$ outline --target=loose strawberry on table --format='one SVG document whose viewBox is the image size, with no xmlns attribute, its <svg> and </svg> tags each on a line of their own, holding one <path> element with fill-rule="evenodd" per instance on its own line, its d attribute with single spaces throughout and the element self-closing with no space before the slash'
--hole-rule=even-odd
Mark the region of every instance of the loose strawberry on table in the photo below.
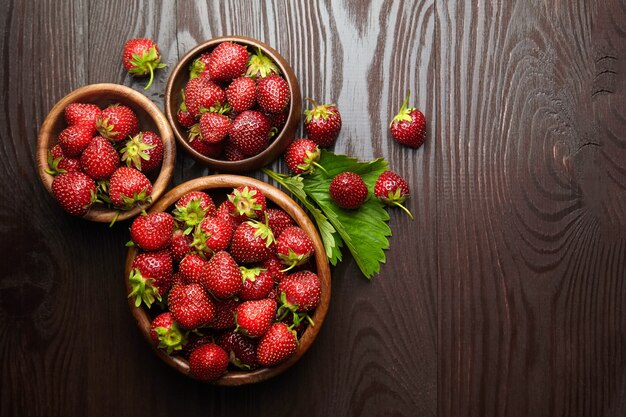
<svg viewBox="0 0 626 417">
<path fill-rule="evenodd" d="M 407 95 L 397 115 L 392 120 L 390 124 L 390 128 L 393 138 L 399 143 L 414 148 L 418 148 L 424 143 L 426 134 L 426 120 L 424 114 L 419 110 L 413 107 L 407 107 L 411 92 L 407 92 Z"/>
<path fill-rule="evenodd" d="M 335 104 L 327 104 L 319 105 L 311 98 L 306 99 L 312 103 L 313 108 L 304 110 L 305 117 L 304 124 L 304 128 L 308 138 L 318 144 L 320 147 L 325 148 L 332 146 L 336 141 L 342 126 L 342 120 L 339 110 Z"/>
<path fill-rule="evenodd" d="M 150 76 L 149 80 L 144 89 L 147 90 L 153 82 L 154 74 L 154 70 L 166 67 L 167 65 L 161 62 L 161 55 L 158 46 L 153 40 L 145 38 L 136 38 L 127 40 L 124 46 L 122 54 L 123 66 L 127 72 L 136 77 Z"/>
<path fill-rule="evenodd" d="M 331 182 L 329 188 L 329 194 L 333 201 L 340 207 L 346 209 L 355 209 L 361 206 L 367 198 L 368 194 L 368 189 L 362 178 L 358 174 L 351 172 L 344 172 L 335 176 Z"/>
<path fill-rule="evenodd" d="M 402 208 L 413 220 L 413 216 L 411 213 L 403 204 L 409 197 L 409 187 L 407 182 L 397 173 L 388 170 L 382 173 L 378 178 L 375 184 L 374 190 L 375 196 L 381 200 L 385 204 L 389 206 L 396 206 Z"/>
</svg>

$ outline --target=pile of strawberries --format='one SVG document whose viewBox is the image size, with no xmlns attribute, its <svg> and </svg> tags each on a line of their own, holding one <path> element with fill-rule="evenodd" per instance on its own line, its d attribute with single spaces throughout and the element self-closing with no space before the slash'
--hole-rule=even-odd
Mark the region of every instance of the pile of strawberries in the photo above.
<svg viewBox="0 0 626 417">
<path fill-rule="evenodd" d="M 306 232 L 295 224 L 289 215 L 281 209 L 268 207 L 266 199 L 260 190 L 252 186 L 240 186 L 231 191 L 217 209 L 210 195 L 202 191 L 191 191 L 180 197 L 170 212 L 157 212 L 141 215 L 134 220 L 130 228 L 131 242 L 138 250 L 133 262 L 129 279 L 131 290 L 129 295 L 138 307 L 144 303 L 152 312 L 151 338 L 157 347 L 172 355 L 179 355 L 189 360 L 191 376 L 204 381 L 215 380 L 226 372 L 229 366 L 247 370 L 274 366 L 284 361 L 297 350 L 299 336 L 312 321 L 310 315 L 320 302 L 321 285 L 315 269 L 313 244 Z"/>
<path fill-rule="evenodd" d="M 201 55 L 191 65 L 189 79 L 183 90 L 182 102 L 177 113 L 177 121 L 188 130 L 188 140 L 191 147 L 201 154 L 210 158 L 234 161 L 242 160 L 258 154 L 268 147 L 273 137 L 277 135 L 287 121 L 291 94 L 289 85 L 280 73 L 279 67 L 257 47 L 256 53 L 250 54 L 245 46 L 231 42 L 222 42 L 212 50 Z"/>
<path fill-rule="evenodd" d="M 64 210 L 72 215 L 83 216 L 96 202 L 120 210 L 127 210 L 139 204 L 149 202 L 152 186 L 151 180 L 146 176 L 160 168 L 163 157 L 163 143 L 159 136 L 149 131 L 139 131 L 139 122 L 137 116 L 132 109 L 124 105 L 117 104 L 101 109 L 98 105 L 89 103 L 72 103 L 65 108 L 64 114 L 67 127 L 58 134 L 58 143 L 48 152 L 48 173 L 54 176 L 52 191 L 55 198 Z"/>
</svg>

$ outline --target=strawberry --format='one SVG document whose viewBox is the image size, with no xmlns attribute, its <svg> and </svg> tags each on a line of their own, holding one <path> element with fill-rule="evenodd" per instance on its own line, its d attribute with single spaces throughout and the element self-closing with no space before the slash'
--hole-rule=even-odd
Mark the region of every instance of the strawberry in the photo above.
<svg viewBox="0 0 626 417">
<path fill-rule="evenodd" d="M 152 341 L 156 344 L 158 348 L 163 349 L 169 354 L 179 351 L 188 343 L 188 332 L 180 329 L 178 325 L 174 320 L 170 312 L 164 312 L 155 317 L 151 323 L 150 334 Z"/>
<path fill-rule="evenodd" d="M 218 340 L 218 344 L 229 354 L 230 362 L 240 369 L 247 370 L 251 370 L 258 367 L 256 356 L 256 343 L 252 340 L 244 336 L 240 333 L 230 331 L 221 335 Z"/>
<path fill-rule="evenodd" d="M 206 289 L 218 299 L 224 299 L 232 297 L 238 293 L 242 287 L 242 276 L 238 266 L 229 253 L 225 251 L 219 251 L 207 263 L 204 270 L 203 283 Z"/>
<path fill-rule="evenodd" d="M 243 285 L 239 294 L 239 298 L 244 301 L 253 300 L 259 300 L 267 297 L 274 285 L 274 281 L 272 275 L 266 270 L 259 267 L 247 268 L 242 266 L 240 267 L 242 280 L 243 280 Z"/>
<path fill-rule="evenodd" d="M 209 195 L 201 191 L 191 191 L 182 196 L 175 204 L 175 207 L 172 213 L 175 219 L 185 227 L 184 233 L 188 234 L 208 216 L 214 215 L 216 211 L 214 203 Z"/>
<path fill-rule="evenodd" d="M 304 138 L 293 141 L 288 148 L 284 155 L 286 166 L 295 174 L 311 174 L 318 166 L 322 171 L 326 172 L 322 166 L 318 164 L 321 155 L 321 151 L 316 142 Z"/>
<path fill-rule="evenodd" d="M 144 173 L 152 171 L 161 166 L 164 149 L 162 140 L 157 134 L 147 131 L 145 132 L 140 132 L 128 140 L 120 151 L 122 155 L 121 160 L 129 167 L 135 168 Z"/>
<path fill-rule="evenodd" d="M 332 146 L 337 139 L 342 126 L 341 114 L 335 104 L 328 104 L 318 105 L 314 100 L 307 98 L 313 104 L 313 108 L 304 111 L 305 116 L 304 127 L 307 137 L 317 143 L 320 147 L 325 148 Z"/>
<path fill-rule="evenodd" d="M 297 351 L 298 341 L 296 333 L 283 323 L 274 323 L 260 341 L 257 350 L 257 360 L 259 365 L 267 367 L 274 366 L 284 361 Z"/>
<path fill-rule="evenodd" d="M 185 102 L 185 90 L 184 87 L 181 91 L 181 102 L 179 106 L 177 113 L 177 120 L 183 127 L 187 128 L 191 128 L 196 122 L 195 117 L 188 112 L 186 103 Z"/>
<path fill-rule="evenodd" d="M 166 67 L 167 65 L 161 62 L 161 55 L 158 46 L 153 40 L 145 38 L 136 38 L 134 39 L 129 39 L 125 44 L 123 48 L 123 65 L 126 71 L 132 75 L 138 77 L 142 77 L 149 74 L 150 78 L 144 89 L 147 90 L 153 82 L 154 74 L 154 70 Z"/>
<path fill-rule="evenodd" d="M 129 279 L 131 286 L 131 291 L 128 297 L 130 298 L 135 297 L 135 304 L 138 308 L 143 302 L 149 309 L 156 299 L 160 302 L 170 288 L 172 283 L 173 267 L 172 257 L 166 249 L 161 251 L 147 252 L 137 254 L 133 260 L 131 273 Z"/>
<path fill-rule="evenodd" d="M 88 125 L 78 125 L 70 126 L 61 131 L 58 137 L 58 142 L 63 152 L 63 154 L 69 157 L 78 157 L 88 145 L 93 137 L 93 131 Z"/>
<path fill-rule="evenodd" d="M 189 360 L 189 369 L 190 375 L 199 380 L 207 382 L 216 380 L 226 372 L 229 360 L 228 355 L 221 347 L 213 343 L 208 343 L 199 347 L 192 351 Z"/>
<path fill-rule="evenodd" d="M 228 201 L 232 203 L 234 208 L 232 215 L 241 221 L 249 219 L 263 219 L 266 208 L 266 201 L 265 197 L 259 189 L 253 186 L 239 186 L 232 191 L 228 196 Z"/>
<path fill-rule="evenodd" d="M 133 110 L 126 106 L 118 104 L 116 104 L 103 109 L 97 121 L 95 126 L 102 136 L 115 142 L 119 142 L 126 139 L 128 136 L 133 135 L 138 132 L 138 119 Z"/>
<path fill-rule="evenodd" d="M 111 176 L 109 183 L 109 196 L 112 203 L 115 207 L 126 209 L 130 209 L 134 206 L 149 202 L 151 200 L 150 196 L 152 189 L 152 184 L 148 178 L 142 173 L 134 168 L 126 167 L 118 167 Z"/>
<path fill-rule="evenodd" d="M 251 109 L 256 103 L 256 83 L 254 79 L 249 77 L 238 77 L 231 82 L 226 91 L 227 100 L 234 112 L 239 113 L 243 111 Z"/>
<path fill-rule="evenodd" d="M 211 143 L 205 140 L 202 136 L 200 130 L 200 125 L 197 123 L 190 128 L 189 135 L 189 143 L 192 148 L 201 154 L 210 158 L 214 158 L 218 157 L 221 153 L 223 148 L 223 143 Z"/>
<path fill-rule="evenodd" d="M 168 297 L 168 307 L 174 319 L 184 329 L 191 330 L 211 323 L 215 316 L 215 306 L 201 285 L 197 283 L 181 284 L 172 287 Z"/>
<path fill-rule="evenodd" d="M 280 69 L 272 59 L 265 54 L 263 52 L 260 48 L 256 47 L 256 53 L 249 56 L 248 65 L 246 71 L 246 75 L 254 78 L 258 79 L 274 74 L 280 74 Z"/>
<path fill-rule="evenodd" d="M 239 161 L 243 160 L 247 158 L 247 156 L 242 153 L 238 148 L 231 143 L 231 141 L 227 141 L 227 142 L 224 148 L 224 156 L 225 154 L 227 160 L 232 161 Z"/>
<path fill-rule="evenodd" d="M 414 107 L 407 107 L 410 95 L 409 91 L 397 115 L 392 120 L 390 124 L 390 128 L 393 138 L 399 143 L 414 148 L 418 148 L 425 142 L 426 128 L 426 121 L 423 113 Z"/>
<path fill-rule="evenodd" d="M 208 70 L 208 66 L 210 59 L 210 54 L 211 53 L 207 52 L 202 54 L 191 63 L 190 70 L 189 78 L 191 79 L 200 77 L 203 78 L 210 78 Z"/>
<path fill-rule="evenodd" d="M 201 284 L 204 279 L 205 269 L 207 262 L 201 255 L 194 253 L 189 253 L 179 262 L 179 271 L 184 275 L 186 283 L 199 283 Z"/>
<path fill-rule="evenodd" d="M 260 300 L 245 301 L 239 305 L 236 311 L 236 320 L 237 326 L 235 330 L 243 334 L 248 337 L 255 338 L 262 336 L 266 333 L 275 317 L 277 305 L 275 301 L 270 299 L 264 299 Z"/>
<path fill-rule="evenodd" d="M 287 310 L 298 312 L 305 312 L 313 310 L 319 304 L 321 293 L 321 284 L 317 275 L 310 271 L 300 271 L 287 276 L 278 284 L 278 291 L 282 304 L 279 310 L 279 319 L 281 314 Z"/>
<path fill-rule="evenodd" d="M 262 268 L 266 269 L 268 273 L 272 276 L 274 282 L 279 284 L 286 275 L 287 274 L 283 271 L 284 267 L 280 259 L 276 255 L 272 255 L 261 263 Z"/>
<path fill-rule="evenodd" d="M 90 126 L 94 134 L 96 130 L 96 122 L 102 110 L 95 104 L 81 103 L 70 103 L 64 110 L 64 116 L 68 126 L 77 125 L 85 125 Z"/>
<path fill-rule="evenodd" d="M 170 243 L 172 238 L 174 226 L 174 220 L 169 213 L 161 212 L 154 212 L 137 216 L 133 221 L 130 228 L 130 234 L 133 244 L 146 251 L 154 251 L 166 248 Z"/>
<path fill-rule="evenodd" d="M 68 172 L 57 175 L 52 182 L 52 192 L 54 197 L 64 210 L 68 213 L 77 216 L 84 216 L 95 201 L 97 187 L 93 179 L 81 172 Z"/>
<path fill-rule="evenodd" d="M 234 329 L 236 325 L 235 320 L 235 312 L 240 303 L 236 298 L 231 298 L 224 300 L 219 300 L 215 302 L 216 310 L 216 314 L 214 319 L 209 326 L 213 329 L 218 330 Z"/>
<path fill-rule="evenodd" d="M 294 226 L 294 223 L 292 219 L 284 210 L 272 208 L 266 210 L 269 226 L 272 231 L 275 238 L 278 239 L 284 230 L 289 227 Z"/>
<path fill-rule="evenodd" d="M 184 234 L 182 230 L 178 229 L 174 231 L 170 245 L 170 251 L 175 262 L 179 262 L 189 253 L 194 249 L 190 246 L 192 242 L 192 236 Z"/>
<path fill-rule="evenodd" d="M 234 232 L 240 223 L 239 219 L 233 216 L 234 210 L 234 205 L 230 201 L 226 200 L 219 206 L 216 212 L 216 216 L 227 222 L 230 226 L 232 231 Z"/>
<path fill-rule="evenodd" d="M 215 343 L 215 337 L 211 334 L 201 334 L 198 332 L 187 332 L 189 333 L 187 342 L 179 353 L 179 355 L 188 360 L 192 352 L 201 346 L 211 343 Z"/>
<path fill-rule="evenodd" d="M 310 238 L 302 228 L 296 226 L 286 228 L 276 240 L 276 245 L 277 255 L 284 265 L 289 267 L 285 270 L 289 270 L 296 266 L 301 265 L 308 261 L 314 252 L 313 244 Z"/>
<path fill-rule="evenodd" d="M 407 182 L 398 174 L 392 171 L 387 170 L 380 175 L 375 183 L 374 192 L 375 196 L 381 200 L 385 204 L 389 206 L 396 206 L 402 208 L 413 220 L 413 216 L 411 213 L 403 204 L 409 197 L 409 187 Z"/>
<path fill-rule="evenodd" d="M 62 173 L 71 172 L 76 172 L 74 171 L 82 172 L 82 168 L 79 159 L 75 158 L 68 157 L 64 155 L 60 145 L 56 143 L 51 149 L 48 154 L 48 169 L 46 169 L 46 172 L 51 175 L 57 175 Z"/>
<path fill-rule="evenodd" d="M 189 191 L 179 198 L 175 204 L 178 207 L 183 207 L 188 206 L 189 203 L 193 201 L 198 201 L 200 206 L 200 207 L 207 216 L 213 216 L 216 214 L 216 210 L 215 205 L 211 197 L 207 193 L 200 191 Z"/>
<path fill-rule="evenodd" d="M 226 102 L 226 95 L 223 89 L 212 81 L 206 78 L 194 78 L 188 82 L 185 91 L 186 96 L 185 101 L 186 106 L 189 113 L 196 118 L 200 117 L 202 112 L 207 110 L 221 108 Z"/>
<path fill-rule="evenodd" d="M 222 42 L 212 50 L 208 66 L 208 71 L 211 79 L 219 81 L 229 81 L 245 73 L 248 59 L 248 52 L 244 46 L 230 42 Z"/>
<path fill-rule="evenodd" d="M 172 287 L 179 284 L 188 284 L 190 283 L 186 277 L 179 271 L 173 273 L 172 278 Z"/>
<path fill-rule="evenodd" d="M 271 128 L 275 128 L 277 132 L 281 130 L 287 122 L 289 116 L 289 112 L 287 108 L 287 111 L 283 111 L 282 113 L 264 113 L 268 119 L 270 123 Z"/>
<path fill-rule="evenodd" d="M 80 157 L 81 168 L 85 173 L 95 180 L 102 180 L 110 178 L 113 173 L 118 167 L 120 160 L 118 153 L 109 141 L 105 137 L 98 136 L 93 138 Z"/>
<path fill-rule="evenodd" d="M 282 113 L 288 106 L 290 99 L 290 90 L 289 85 L 286 80 L 279 75 L 274 74 L 260 79 L 257 82 L 257 101 L 260 107 L 265 111 L 269 113 Z"/>
<path fill-rule="evenodd" d="M 344 172 L 335 176 L 331 182 L 329 188 L 329 193 L 333 201 L 340 207 L 346 209 L 355 209 L 361 206 L 367 198 L 368 194 L 368 189 L 362 178 L 358 174 L 351 172 Z"/>
<path fill-rule="evenodd" d="M 232 238 L 231 247 L 231 254 L 236 261 L 240 263 L 250 263 L 261 262 L 268 258 L 273 253 L 274 247 L 274 237 L 269 227 L 266 225 L 257 221 L 251 220 L 240 224 L 235 231 Z"/>
<path fill-rule="evenodd" d="M 237 115 L 234 120 L 230 132 L 230 137 L 232 144 L 238 148 L 245 156 L 254 156 L 269 146 L 270 131 L 271 127 L 268 119 L 263 113 L 252 110 L 246 110 Z"/>
<path fill-rule="evenodd" d="M 230 118 L 222 114 L 215 112 L 206 112 L 201 115 L 199 123 L 201 134 L 204 140 L 210 143 L 217 143 L 223 141 L 227 136 L 232 125 Z"/>
<path fill-rule="evenodd" d="M 195 230 L 191 246 L 197 251 L 210 254 L 227 249 L 230 244 L 233 232 L 231 225 L 227 221 L 217 217 L 206 217 L 201 223 L 199 227 Z"/>
</svg>

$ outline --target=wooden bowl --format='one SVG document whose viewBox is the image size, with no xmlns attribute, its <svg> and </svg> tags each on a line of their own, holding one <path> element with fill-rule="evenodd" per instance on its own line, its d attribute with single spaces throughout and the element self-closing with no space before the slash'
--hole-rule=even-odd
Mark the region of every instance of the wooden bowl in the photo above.
<svg viewBox="0 0 626 417">
<path fill-rule="evenodd" d="M 240 36 L 226 36 L 212 39 L 200 44 L 188 52 L 171 71 L 166 88 L 165 99 L 165 113 L 172 127 L 179 144 L 197 161 L 215 170 L 232 173 L 238 173 L 247 172 L 259 169 L 273 161 L 281 155 L 292 141 L 299 125 L 302 111 L 302 100 L 298 81 L 293 70 L 286 60 L 274 49 L 264 43 L 254 39 Z M 191 147 L 187 140 L 187 129 L 180 124 L 177 119 L 177 112 L 182 100 L 181 91 L 189 79 L 189 67 L 198 56 L 213 49 L 217 45 L 226 41 L 234 42 L 247 46 L 249 50 L 259 48 L 277 64 L 290 88 L 291 94 L 289 116 L 283 128 L 266 149 L 259 154 L 240 161 L 232 161 L 210 158 L 201 154 Z"/>
<path fill-rule="evenodd" d="M 58 135 L 66 126 L 64 115 L 64 109 L 70 104 L 76 102 L 95 104 L 103 108 L 111 104 L 118 103 L 128 106 L 136 113 L 139 120 L 139 127 L 141 131 L 152 131 L 158 134 L 163 142 L 164 151 L 162 164 L 159 172 L 148 175 L 153 184 L 151 195 L 152 201 L 156 201 L 164 192 L 172 176 L 176 153 L 176 148 L 171 127 L 163 114 L 153 102 L 142 94 L 130 88 L 116 84 L 101 83 L 89 85 L 76 89 L 57 102 L 45 119 L 39 130 L 37 146 L 37 159 L 39 174 L 46 189 L 52 196 L 52 183 L 54 177 L 46 172 L 48 165 L 47 159 L 49 150 L 58 143 Z M 82 217 L 87 220 L 99 222 L 110 222 L 115 218 L 117 211 L 96 204 Z M 120 211 L 117 221 L 121 221 L 135 216 L 151 205 L 146 204 L 127 211 Z"/>
<path fill-rule="evenodd" d="M 311 237 L 315 250 L 315 262 L 318 276 L 321 282 L 321 299 L 312 317 L 316 326 L 308 326 L 300 339 L 297 351 L 283 363 L 271 368 L 262 368 L 252 371 L 233 371 L 229 369 L 225 375 L 212 383 L 218 385 L 233 386 L 259 382 L 278 375 L 294 364 L 310 347 L 321 328 L 329 307 L 331 286 L 331 279 L 329 266 L 322 241 L 316 228 L 301 207 L 287 195 L 275 187 L 255 179 L 243 176 L 222 174 L 203 177 L 188 181 L 172 189 L 155 203 L 148 212 L 161 212 L 166 211 L 184 194 L 191 191 L 205 191 L 210 194 L 217 191 L 225 196 L 233 188 L 244 185 L 251 185 L 260 189 L 268 201 L 273 203 L 288 213 L 301 228 Z M 160 358 L 170 366 L 182 373 L 191 377 L 188 363 L 185 359 L 175 356 L 170 356 L 162 350 L 157 348 L 150 336 L 151 319 L 144 307 L 136 307 L 133 299 L 128 299 L 128 304 L 141 332 Z M 131 247 L 128 252 L 125 267 L 125 279 L 127 294 L 131 292 L 129 277 L 136 252 L 135 248 Z"/>
</svg>

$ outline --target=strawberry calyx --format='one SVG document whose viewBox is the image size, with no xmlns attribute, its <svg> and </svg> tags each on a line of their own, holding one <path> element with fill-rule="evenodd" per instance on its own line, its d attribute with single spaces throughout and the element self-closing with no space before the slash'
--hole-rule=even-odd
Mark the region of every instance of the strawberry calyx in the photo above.
<svg viewBox="0 0 626 417">
<path fill-rule="evenodd" d="M 288 265 L 288 267 L 284 269 L 280 270 L 280 272 L 286 272 L 301 264 L 305 263 L 310 257 L 309 253 L 301 254 L 294 252 L 290 247 L 287 254 L 278 253 L 278 257 L 279 257 L 283 264 Z"/>
<path fill-rule="evenodd" d="M 407 95 L 398 113 L 394 117 L 390 123 L 390 127 L 396 123 L 404 121 L 408 122 L 412 122 L 413 118 L 409 114 L 417 108 L 411 107 L 407 107 L 410 96 L 410 90 L 408 90 Z"/>
<path fill-rule="evenodd" d="M 216 102 L 215 105 L 209 108 L 202 106 L 199 107 L 199 114 L 203 114 L 209 112 L 216 113 L 222 115 L 229 113 L 232 109 L 232 108 L 229 103 L 225 103 L 223 106 L 220 102 Z"/>
<path fill-rule="evenodd" d="M 133 191 L 133 196 L 129 197 L 125 195 L 122 196 L 123 203 L 121 207 L 117 207 L 123 210 L 129 210 L 137 206 L 142 205 L 146 203 L 151 203 L 151 197 L 147 193 L 147 189 L 145 188 L 138 193 Z"/>
<path fill-rule="evenodd" d="M 235 353 L 231 350 L 229 360 L 233 365 L 242 370 L 248 371 L 253 369 L 250 365 L 243 363 L 240 359 L 236 357 Z"/>
<path fill-rule="evenodd" d="M 51 151 L 50 152 L 49 150 L 47 159 L 48 167 L 45 171 L 47 173 L 54 176 L 68 172 L 64 169 L 58 167 L 59 164 L 63 158 L 63 156 L 60 156 L 56 158 L 55 159 Z"/>
<path fill-rule="evenodd" d="M 294 328 L 296 328 L 301 324 L 303 320 L 307 320 L 311 326 L 315 326 L 314 322 L 307 312 L 299 312 L 297 311 L 299 307 L 297 304 L 293 304 L 288 301 L 286 297 L 286 293 L 283 291 L 280 295 L 280 306 L 278 307 L 276 316 L 278 321 L 283 321 L 290 312 L 292 315 L 292 324 L 288 328 L 296 334 Z"/>
<path fill-rule="evenodd" d="M 151 86 L 154 76 L 154 70 L 164 68 L 168 65 L 160 62 L 161 58 L 155 46 L 151 46 L 148 50 L 144 51 L 140 54 L 132 54 L 132 58 L 129 62 L 133 65 L 129 71 L 132 75 L 143 76 L 149 74 L 150 76 L 148 83 L 144 88 L 145 91 Z"/>
<path fill-rule="evenodd" d="M 163 327 L 156 327 L 154 330 L 159 340 L 158 348 L 165 349 L 168 354 L 172 354 L 173 352 L 182 350 L 186 343 L 187 345 L 189 332 L 187 331 L 182 331 L 175 321 L 169 328 Z"/>
<path fill-rule="evenodd" d="M 195 123 L 189 130 L 188 137 L 189 142 L 191 142 L 197 139 L 199 140 L 203 140 L 203 138 L 201 134 L 200 125 L 199 123 Z"/>
<path fill-rule="evenodd" d="M 273 242 L 275 244 L 275 239 L 272 231 L 268 224 L 267 213 L 266 215 L 266 223 L 263 223 L 256 220 L 250 220 L 245 223 L 249 224 L 249 225 L 256 229 L 254 233 L 255 237 L 261 237 L 265 242 L 265 246 L 269 248 Z"/>
<path fill-rule="evenodd" d="M 407 200 L 408 196 L 407 194 L 403 194 L 401 189 L 402 188 L 398 187 L 394 190 L 390 190 L 387 196 L 381 196 L 380 199 L 383 203 L 389 206 L 396 206 L 400 208 L 414 221 L 414 217 L 410 211 L 402 204 Z"/>
<path fill-rule="evenodd" d="M 181 102 L 179 106 L 179 110 L 182 112 L 187 112 L 187 108 L 185 100 L 185 88 L 181 89 Z"/>
<path fill-rule="evenodd" d="M 234 215 L 239 216 L 245 216 L 251 218 L 257 218 L 256 211 L 262 210 L 263 206 L 257 201 L 257 197 L 258 191 L 255 189 L 250 189 L 247 185 L 242 189 L 235 188 L 232 193 L 228 196 L 228 200 L 234 205 Z"/>
<path fill-rule="evenodd" d="M 193 239 L 189 246 L 193 249 L 195 253 L 199 254 L 202 258 L 206 258 L 205 253 L 213 254 L 214 251 L 207 246 L 206 243 L 210 236 L 208 233 L 201 228 L 196 228 L 193 235 Z"/>
<path fill-rule="evenodd" d="M 138 268 L 134 268 L 130 273 L 129 280 L 131 287 L 131 291 L 128 296 L 128 298 L 135 297 L 134 305 L 139 308 L 142 302 L 149 308 L 157 299 L 160 303 L 162 299 L 157 288 L 153 285 L 154 279 L 152 278 L 144 278 Z"/>
<path fill-rule="evenodd" d="M 303 171 L 303 174 L 309 174 L 314 172 L 315 168 L 319 168 L 327 177 L 329 174 L 324 167 L 317 162 L 320 159 L 321 153 L 320 147 L 316 146 L 314 151 L 305 151 L 306 156 L 303 159 L 302 163 L 296 166 Z"/>
<path fill-rule="evenodd" d="M 109 123 L 110 118 L 108 117 L 106 118 L 99 118 L 96 122 L 96 128 L 99 133 L 104 137 L 108 139 L 112 140 L 117 137 L 120 132 L 112 130 L 115 128 L 114 124 Z"/>
<path fill-rule="evenodd" d="M 240 269 L 242 277 L 242 281 L 244 282 L 248 281 L 255 282 L 257 277 L 263 272 L 267 271 L 266 269 L 259 267 L 248 268 L 240 265 Z"/>
<path fill-rule="evenodd" d="M 203 208 L 199 199 L 192 199 L 186 206 L 176 206 L 172 213 L 175 219 L 176 220 L 184 223 L 186 227 L 182 234 L 189 235 L 192 230 L 204 220 L 208 208 Z"/>
<path fill-rule="evenodd" d="M 251 54 L 248 60 L 247 66 L 246 75 L 255 78 L 263 78 L 270 75 L 275 74 L 280 74 L 280 69 L 272 59 L 263 53 L 262 49 L 257 47 L 256 50 L 256 54 Z"/>
<path fill-rule="evenodd" d="M 206 64 L 200 59 L 199 58 L 194 60 L 190 67 L 190 71 L 189 78 L 190 79 L 198 78 L 200 74 L 204 72 L 206 68 Z"/>
<path fill-rule="evenodd" d="M 312 98 L 308 97 L 305 99 L 313 105 L 313 109 L 305 109 L 304 111 L 305 117 L 306 115 L 305 122 L 308 123 L 315 119 L 322 119 L 326 120 L 330 116 L 336 114 L 336 104 L 328 104 L 318 105 Z"/>
<path fill-rule="evenodd" d="M 154 148 L 157 146 L 148 144 L 143 141 L 143 131 L 128 140 L 125 145 L 119 152 L 122 154 L 121 161 L 126 162 L 127 166 L 136 168 L 141 170 L 141 160 L 150 160 L 150 155 L 146 151 Z"/>
</svg>

